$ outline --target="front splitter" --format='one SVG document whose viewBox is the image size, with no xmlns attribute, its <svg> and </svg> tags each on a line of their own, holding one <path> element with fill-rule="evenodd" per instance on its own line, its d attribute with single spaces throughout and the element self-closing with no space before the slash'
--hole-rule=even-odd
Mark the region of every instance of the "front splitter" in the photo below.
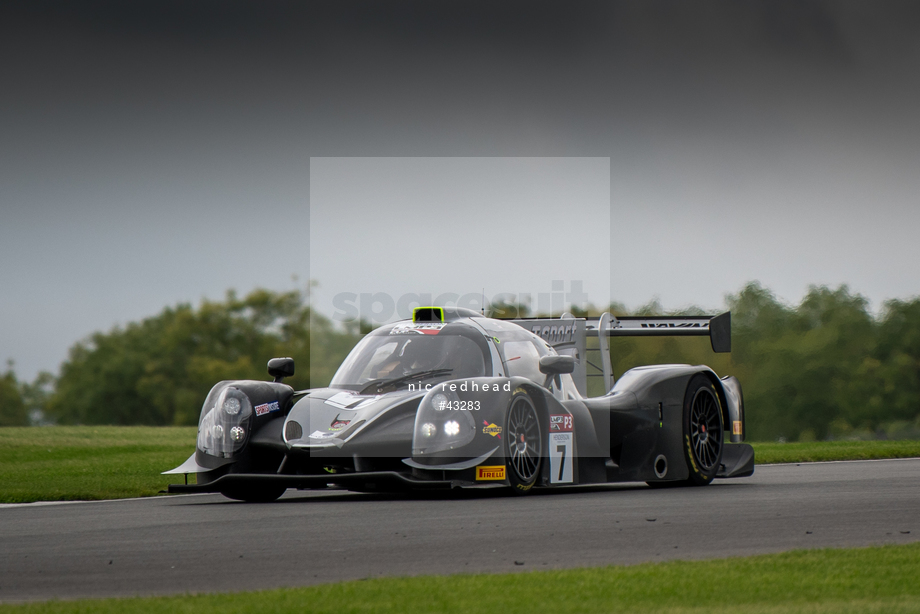
<svg viewBox="0 0 920 614">
<path fill-rule="evenodd" d="M 168 486 L 168 493 L 218 493 L 225 489 L 250 488 L 264 486 L 280 486 L 297 489 L 320 489 L 333 485 L 363 490 L 383 490 L 448 489 L 465 485 L 462 481 L 440 480 L 420 480 L 408 474 L 392 471 L 362 472 L 315 475 L 241 474 L 227 474 L 205 484 L 172 484 Z"/>
</svg>

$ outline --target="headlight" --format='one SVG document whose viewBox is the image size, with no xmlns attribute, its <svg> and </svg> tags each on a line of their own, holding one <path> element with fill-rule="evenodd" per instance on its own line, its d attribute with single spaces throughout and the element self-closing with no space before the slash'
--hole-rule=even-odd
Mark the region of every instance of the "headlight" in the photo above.
<svg viewBox="0 0 920 614">
<path fill-rule="evenodd" d="M 442 411 L 449 408 L 450 401 L 447 395 L 443 393 L 435 393 L 431 398 L 431 404 L 433 408 L 439 411 Z"/>
<path fill-rule="evenodd" d="M 253 412 L 251 403 L 247 395 L 233 386 L 224 384 L 216 386 L 212 389 L 202 408 L 202 412 L 199 422 L 197 448 L 207 454 L 218 457 L 228 458 L 242 449 L 246 442 L 249 422 Z"/>
<path fill-rule="evenodd" d="M 473 441 L 476 433 L 476 424 L 471 411 L 463 411 L 452 409 L 459 405 L 459 397 L 454 391 L 430 391 L 422 400 L 417 411 L 413 442 L 413 454 L 430 454 L 435 452 L 459 448 Z"/>
<path fill-rule="evenodd" d="M 241 408 L 241 404 L 238 398 L 230 396 L 225 398 L 222 406 L 224 411 L 231 416 L 235 416 L 239 413 Z"/>
</svg>

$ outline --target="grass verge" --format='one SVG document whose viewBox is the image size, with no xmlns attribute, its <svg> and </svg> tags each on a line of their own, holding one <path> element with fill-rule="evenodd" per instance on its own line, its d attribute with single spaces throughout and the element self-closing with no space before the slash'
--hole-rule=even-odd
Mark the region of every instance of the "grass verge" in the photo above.
<svg viewBox="0 0 920 614">
<path fill-rule="evenodd" d="M 771 555 L 703 561 L 685 561 L 599 568 L 488 575 L 468 575 L 375 579 L 302 588 L 226 594 L 145 598 L 63 601 L 0 606 L 0 614 L 36 613 L 61 614 L 92 612 L 104 613 L 143 612 L 170 614 L 225 614 L 249 612 L 380 613 L 474 613 L 500 612 L 504 614 L 544 612 L 561 613 L 667 612 L 671 614 L 749 612 L 765 613 L 898 612 L 920 612 L 920 584 L 916 580 L 920 565 L 920 543 L 906 545 L 848 549 L 803 550 Z"/>
<path fill-rule="evenodd" d="M 151 496 L 166 488 L 174 476 L 162 476 L 159 472 L 178 466 L 194 451 L 197 429 L 193 427 L 174 427 L 57 426 L 53 427 L 14 427 L 0 428 L 0 503 L 65 500 L 88 500 Z"/>
<path fill-rule="evenodd" d="M 57 426 L 53 427 L 0 427 L 0 503 L 40 501 L 125 498 L 155 495 L 171 482 L 182 481 L 181 476 L 162 476 L 159 472 L 178 466 L 195 450 L 196 427 L 174 427 Z M 889 458 L 920 457 L 920 441 L 838 441 L 833 442 L 753 443 L 758 464 L 772 463 Z"/>
<path fill-rule="evenodd" d="M 758 464 L 846 460 L 858 460 L 920 457 L 920 441 L 912 440 L 887 440 L 883 441 L 846 441 L 782 443 L 762 442 L 751 443 L 755 450 L 755 459 Z"/>
</svg>

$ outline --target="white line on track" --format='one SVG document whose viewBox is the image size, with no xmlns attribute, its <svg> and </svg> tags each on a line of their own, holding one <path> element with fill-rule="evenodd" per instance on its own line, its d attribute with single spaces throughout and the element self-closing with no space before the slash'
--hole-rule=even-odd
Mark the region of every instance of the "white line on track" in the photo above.
<svg viewBox="0 0 920 614">
<path fill-rule="evenodd" d="M 887 462 L 910 461 L 915 461 L 920 460 L 920 457 L 909 457 L 905 458 L 891 458 L 869 459 L 857 459 L 843 460 L 821 461 L 796 462 L 782 463 L 758 464 L 754 467 L 764 467 L 802 465 L 833 464 L 848 463 L 875 462 Z"/>
<path fill-rule="evenodd" d="M 83 504 L 106 503 L 133 501 L 148 501 L 166 498 L 161 496 L 144 497 L 104 500 L 84 500 L 62 501 L 41 501 L 25 503 L 6 503 L 0 504 L 0 509 L 22 508 L 62 505 Z M 187 494 L 179 494 L 169 495 L 169 499 L 176 498 L 212 495 L 216 493 L 189 493 Z"/>
<path fill-rule="evenodd" d="M 46 501 L 41 501 L 26 503 L 6 503 L 0 504 L 0 509 L 21 509 L 31 507 L 38 507 L 60 505 L 107 503 L 131 501 L 148 501 L 165 498 L 158 496 L 105 500 Z M 754 467 L 775 467 L 807 465 L 851 463 L 878 462 L 919 461 L 920 457 L 910 457 L 906 458 L 882 459 L 861 459 L 826 461 L 797 462 L 783 463 L 758 464 Z M 217 493 L 190 493 L 169 495 L 170 498 L 190 497 L 212 495 Z"/>
</svg>

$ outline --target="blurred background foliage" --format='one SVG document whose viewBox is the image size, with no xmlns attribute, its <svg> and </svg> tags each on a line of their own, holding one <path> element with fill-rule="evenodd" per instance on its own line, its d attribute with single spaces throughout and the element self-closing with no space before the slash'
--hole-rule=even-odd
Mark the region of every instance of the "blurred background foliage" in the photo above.
<svg viewBox="0 0 920 614">
<path fill-rule="evenodd" d="M 611 341 L 614 372 L 618 375 L 635 366 L 668 362 L 710 365 L 719 375 L 732 374 L 740 379 L 744 392 L 748 433 L 753 440 L 796 440 L 920 438 L 920 299 L 887 302 L 878 317 L 872 317 L 866 299 L 846 288 L 811 287 L 798 307 L 785 305 L 760 285 L 753 283 L 726 299 L 732 314 L 733 353 L 713 354 L 707 338 L 621 338 Z M 663 315 L 659 306 L 652 304 L 641 309 L 642 315 Z M 680 313 L 698 314 L 697 307 Z"/>
<path fill-rule="evenodd" d="M 614 373 L 618 376 L 634 366 L 672 362 L 710 365 L 719 375 L 737 375 L 744 390 L 750 440 L 920 439 L 920 299 L 887 301 L 878 315 L 871 314 L 867 300 L 847 288 L 811 287 L 799 305 L 789 306 L 755 282 L 726 298 L 733 322 L 733 353 L 713 354 L 707 337 L 611 339 Z M 362 321 L 344 327 L 309 309 L 308 293 L 258 290 L 241 299 L 231 290 L 222 302 L 203 302 L 197 309 L 187 304 L 164 309 L 159 315 L 103 333 L 97 333 L 73 346 L 58 375 L 43 372 L 32 382 L 18 382 L 11 363 L 0 377 L 0 426 L 37 424 L 196 425 L 201 404 L 213 384 L 224 379 L 267 379 L 265 364 L 273 356 L 293 356 L 298 373 L 287 381 L 297 389 L 326 385 L 341 362 L 369 325 Z M 668 315 L 656 300 L 630 312 L 616 302 L 604 308 L 615 315 Z M 530 316 L 527 304 L 492 304 L 490 314 L 497 317 Z M 602 308 L 572 309 L 576 316 L 598 315 Z M 669 315 L 700 315 L 704 310 L 691 307 Z"/>
<path fill-rule="evenodd" d="M 212 386 L 219 381 L 231 379 L 268 379 L 265 362 L 276 355 L 296 357 L 296 375 L 285 381 L 298 389 L 309 387 L 311 355 L 323 366 L 315 376 L 328 381 L 338 364 L 359 338 L 355 329 L 336 330 L 326 318 L 318 317 L 312 320 L 306 293 L 295 291 L 281 294 L 259 289 L 241 299 L 231 290 L 222 302 L 205 301 L 196 309 L 187 304 L 164 309 L 159 315 L 103 333 L 97 333 L 73 346 L 57 377 L 44 373 L 32 384 L 18 384 L 9 369 L 0 395 L 0 420 L 5 424 L 29 424 L 43 421 L 64 424 L 163 425 L 197 425 L 201 404 Z M 40 386 L 29 398 L 28 391 Z"/>
</svg>

